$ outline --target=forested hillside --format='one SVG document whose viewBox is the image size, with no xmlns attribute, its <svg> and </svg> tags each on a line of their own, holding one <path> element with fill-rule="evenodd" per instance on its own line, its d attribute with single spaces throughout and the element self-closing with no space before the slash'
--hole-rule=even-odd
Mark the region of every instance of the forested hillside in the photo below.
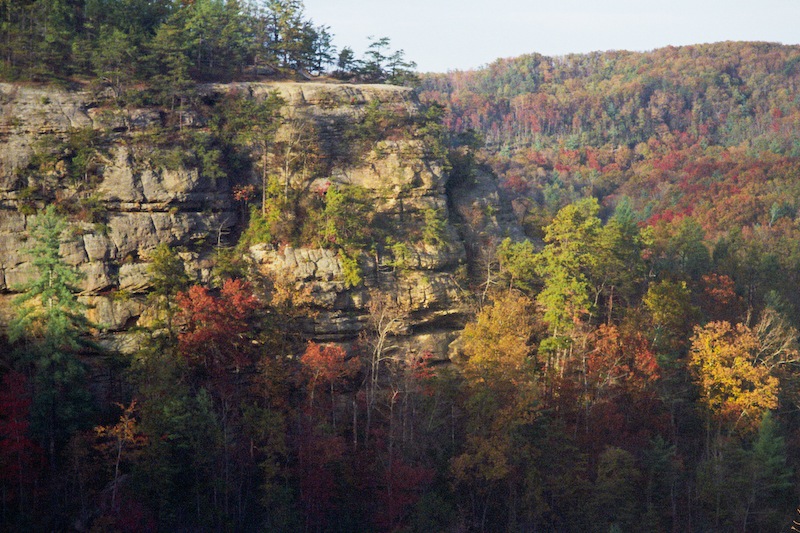
<svg viewBox="0 0 800 533">
<path fill-rule="evenodd" d="M 414 83 L 413 64 L 381 37 L 357 60 L 350 49 L 333 50 L 330 30 L 307 19 L 301 1 L 171 0 L 0 0 L 0 438 L 0 528 L 4 531 L 208 531 L 599 532 L 789 531 L 800 496 L 800 227 L 800 48 L 760 43 L 724 43 L 638 53 L 612 52 L 551 58 L 535 55 L 500 61 L 478 71 L 424 76 L 418 89 L 346 81 Z"/>
<path fill-rule="evenodd" d="M 486 269 L 483 282 L 523 293 L 534 307 L 531 346 L 535 370 L 533 427 L 545 422 L 552 437 L 554 425 L 572 436 L 568 465 L 586 473 L 594 487 L 578 501 L 600 503 L 599 530 L 662 530 L 777 531 L 787 527 L 787 511 L 797 499 L 798 401 L 798 224 L 800 165 L 800 47 L 765 43 L 722 43 L 656 50 L 648 53 L 610 52 L 552 58 L 534 55 L 498 61 L 480 70 L 426 76 L 420 89 L 422 100 L 445 105 L 445 124 L 459 137 L 484 143 L 476 160 L 493 171 L 531 242 L 485 239 L 485 247 L 496 250 L 497 274 Z M 487 445 L 496 451 L 506 441 L 510 460 L 520 456 L 520 428 L 532 426 L 517 419 L 504 442 L 491 432 L 474 441 L 472 469 L 456 471 L 492 479 Z M 549 497 L 546 516 L 558 499 L 538 482 L 521 481 L 528 464 L 499 474 L 516 495 L 525 488 Z M 510 303 L 497 301 L 477 318 L 489 324 Z M 466 326 L 464 338 L 481 342 L 487 331 Z M 468 369 L 482 353 L 497 353 L 480 343 L 467 363 Z M 576 524 L 546 527 L 579 530 Z"/>
<path fill-rule="evenodd" d="M 732 225 L 770 224 L 792 208 L 793 159 L 799 156 L 798 128 L 800 121 L 797 97 L 800 74 L 800 48 L 766 43 L 722 43 L 656 50 L 649 53 L 611 52 L 550 58 L 534 55 L 496 62 L 481 70 L 427 76 L 421 90 L 423 99 L 447 104 L 446 125 L 456 133 L 476 132 L 486 144 L 488 161 L 512 193 L 535 200 L 552 215 L 557 209 L 582 196 L 593 196 L 612 206 L 626 196 L 643 219 L 693 215 L 711 232 L 730 230 Z M 763 183 L 771 183 L 769 191 L 763 189 Z M 721 194 L 725 203 L 716 202 Z"/>
<path fill-rule="evenodd" d="M 341 78 L 365 81 L 402 83 L 413 78 L 414 63 L 406 60 L 402 50 L 391 51 L 388 37 L 370 37 L 370 44 L 363 58 L 356 58 L 351 48 L 336 49 L 330 27 L 317 24 L 306 16 L 301 0 L 10 0 L 0 3 L 0 80 L 54 81 L 63 84 L 86 81 L 113 89 L 119 97 L 124 97 L 131 84 L 147 80 L 149 90 L 143 94 L 156 99 L 174 96 L 188 90 L 192 82 L 254 78 L 260 75 L 283 75 L 301 73 L 307 77 L 333 71 Z M 128 96 L 141 99 L 143 86 L 137 86 Z"/>
</svg>

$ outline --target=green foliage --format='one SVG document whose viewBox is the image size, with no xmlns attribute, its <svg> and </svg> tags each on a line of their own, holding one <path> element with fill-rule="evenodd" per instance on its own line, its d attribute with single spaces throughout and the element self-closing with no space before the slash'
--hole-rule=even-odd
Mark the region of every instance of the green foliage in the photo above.
<svg viewBox="0 0 800 533">
<path fill-rule="evenodd" d="M 410 119 L 404 108 L 396 108 L 383 104 L 378 99 L 372 99 L 364 109 L 363 118 L 347 129 L 345 133 L 345 138 L 351 146 L 350 151 L 350 157 L 354 159 L 371 149 L 380 141 L 392 137 L 401 136 L 407 136 Z"/>
<path fill-rule="evenodd" d="M 152 292 L 156 297 L 172 297 L 189 287 L 188 286 L 190 281 L 185 269 L 184 263 L 175 250 L 166 243 L 162 243 L 157 246 L 149 256 L 150 262 L 149 269 Z"/>
<path fill-rule="evenodd" d="M 664 232 L 665 226 L 656 226 L 654 233 L 654 249 L 658 259 L 656 263 L 659 269 L 669 273 L 674 276 L 681 274 L 687 278 L 697 280 L 703 273 L 707 272 L 710 262 L 710 254 L 705 242 L 705 232 L 698 222 L 692 217 L 684 217 L 673 226 L 672 231 Z"/>
<path fill-rule="evenodd" d="M 252 437 L 255 442 L 260 442 L 259 452 L 264 455 L 259 467 L 263 472 L 263 484 L 261 488 L 261 502 L 264 507 L 272 511 L 269 519 L 274 525 L 276 529 L 288 528 L 287 522 L 291 521 L 291 511 L 288 507 L 292 501 L 282 479 L 281 465 L 286 460 L 289 451 L 286 436 L 286 418 L 279 410 L 266 408 L 255 405 L 247 405 L 243 411 L 243 424 L 246 434 Z"/>
<path fill-rule="evenodd" d="M 386 37 L 369 37 L 369 44 L 363 58 L 359 61 L 353 60 L 352 49 L 349 54 L 340 55 L 338 63 L 340 77 L 344 76 L 348 70 L 352 70 L 352 72 L 359 81 L 370 83 L 388 83 L 398 85 L 415 85 L 419 83 L 419 79 L 413 71 L 417 63 L 405 60 L 405 54 L 403 50 L 390 51 L 390 39 Z"/>
<path fill-rule="evenodd" d="M 597 469 L 597 477 L 592 492 L 591 505 L 593 522 L 602 524 L 600 531 L 631 531 L 636 529 L 639 517 L 641 512 L 639 508 L 641 504 L 638 491 L 638 486 L 641 475 L 636 467 L 634 455 L 626 451 L 618 448 L 607 448 L 600 457 Z"/>
<path fill-rule="evenodd" d="M 159 401 L 150 401 L 142 403 L 142 422 L 140 426 L 142 433 L 148 437 L 149 445 L 143 449 L 141 459 L 134 472 L 133 484 L 149 507 L 157 512 L 162 523 L 171 525 L 181 522 L 180 509 L 192 509 L 192 504 L 203 502 L 189 520 L 198 524 L 215 522 L 214 505 L 206 498 L 216 485 L 214 477 L 214 464 L 219 459 L 224 437 L 209 394 L 204 389 L 193 395 L 181 384 L 161 383 Z M 181 478 L 184 471 L 192 472 L 192 483 L 185 483 Z"/>
<path fill-rule="evenodd" d="M 747 494 L 751 488 L 749 452 L 738 441 L 725 439 L 714 442 L 714 448 L 697 466 L 697 482 L 698 498 L 704 523 L 721 530 L 739 529 L 744 526 L 749 509 L 747 503 Z"/>
<path fill-rule="evenodd" d="M 643 302 L 651 316 L 655 339 L 655 346 L 667 352 L 674 352 L 686 344 L 687 336 L 696 318 L 698 310 L 691 302 L 691 292 L 685 282 L 678 282 L 667 280 L 663 280 L 649 286 L 647 293 L 643 298 Z"/>
<path fill-rule="evenodd" d="M 350 288 L 355 287 L 361 284 L 363 280 L 363 274 L 357 256 L 353 256 L 344 251 L 340 251 L 339 258 L 342 265 L 345 287 Z"/>
<path fill-rule="evenodd" d="M 325 205 L 323 215 L 324 227 L 322 233 L 322 246 L 336 246 L 349 251 L 353 250 L 362 249 L 369 244 L 373 237 L 373 230 L 370 223 L 374 214 L 369 193 L 365 188 L 357 186 L 341 186 L 331 185 L 325 195 Z"/>
<path fill-rule="evenodd" d="M 588 271 L 596 265 L 597 259 L 595 253 L 596 243 L 601 227 L 601 222 L 597 215 L 599 208 L 596 199 L 590 198 L 567 206 L 561 210 L 553 221 L 545 230 L 545 246 L 539 256 L 536 273 L 543 278 L 544 285 L 536 300 L 545 308 L 544 318 L 549 324 L 554 337 L 563 336 L 571 331 L 577 322 L 584 319 L 593 312 L 590 294 Z"/>
<path fill-rule="evenodd" d="M 305 72 L 319 75 L 335 61 L 336 53 L 329 27 L 318 26 L 305 16 L 303 3 L 298 0 L 271 0 L 267 2 L 246 2 L 235 0 L 198 0 L 187 2 L 168 0 L 26 0 L 0 3 L 0 17 L 4 39 L 0 46 L 0 77 L 5 80 L 25 79 L 60 80 L 76 75 L 94 75 L 113 92 L 118 102 L 132 81 L 149 79 L 164 103 L 173 102 L 185 95 L 186 81 L 228 80 L 253 74 Z M 388 39 L 382 44 L 368 70 L 373 81 L 412 82 L 414 63 L 405 60 L 402 50 L 385 56 Z M 346 70 L 360 71 L 361 62 L 343 63 Z"/>
<path fill-rule="evenodd" d="M 188 49 L 182 26 L 185 22 L 184 12 L 178 11 L 159 26 L 150 44 L 150 52 L 148 56 L 152 86 L 161 103 L 168 105 L 173 109 L 179 101 L 181 108 L 189 95 L 192 84 L 189 74 L 190 62 L 187 56 Z"/>
<path fill-rule="evenodd" d="M 654 523 L 667 521 L 670 514 L 668 504 L 670 492 L 678 480 L 679 468 L 677 461 L 677 448 L 659 435 L 652 440 L 649 447 L 644 451 L 642 465 L 642 473 L 646 479 L 645 499 L 648 508 L 646 518 Z"/>
<path fill-rule="evenodd" d="M 66 349 L 75 350 L 79 347 L 79 335 L 84 330 L 85 320 L 80 312 L 84 309 L 75 296 L 78 291 L 77 285 L 82 277 L 76 269 L 66 264 L 60 254 L 60 245 L 64 241 L 68 226 L 66 220 L 57 214 L 54 206 L 50 206 L 44 211 L 39 213 L 31 227 L 29 238 L 32 246 L 26 251 L 38 276 L 21 289 L 25 292 L 15 299 L 17 317 L 11 324 L 11 338 L 14 340 L 26 335 L 42 338 Z"/>
<path fill-rule="evenodd" d="M 30 186 L 19 190 L 17 198 L 18 200 L 17 208 L 20 214 L 27 216 L 32 215 L 36 213 L 36 201 L 39 191 L 37 186 Z"/>
<path fill-rule="evenodd" d="M 535 282 L 537 278 L 536 271 L 536 254 L 533 243 L 529 240 L 525 240 L 520 242 L 514 242 L 509 238 L 505 238 L 498 247 L 496 253 L 500 266 L 501 275 L 505 276 L 508 280 L 508 284 L 509 288 L 515 288 L 523 290 L 527 292 L 533 292 Z"/>
<path fill-rule="evenodd" d="M 108 155 L 107 147 L 108 139 L 106 133 L 90 128 L 68 130 L 65 136 L 43 135 L 35 142 L 34 151 L 25 169 L 20 171 L 30 185 L 25 191 L 21 199 L 25 204 L 36 200 L 53 201 L 60 186 L 67 185 L 72 186 L 82 192 L 94 189 L 102 178 L 103 161 Z"/>
<path fill-rule="evenodd" d="M 553 59 L 535 55 L 496 63 L 484 72 L 429 78 L 425 92 L 447 96 L 448 107 L 429 106 L 420 118 L 387 103 L 370 102 L 356 128 L 320 148 L 316 129 L 294 116 L 282 116 L 278 94 L 195 95 L 193 82 L 299 69 L 318 74 L 333 55 L 329 32 L 306 21 L 301 2 L 104 0 L 0 2 L 0 76 L 43 79 L 95 74 L 119 105 L 150 101 L 173 109 L 162 128 L 134 134 L 134 156 L 164 169 L 193 168 L 211 180 L 232 177 L 247 224 L 237 249 L 218 249 L 211 288 L 193 287 L 195 316 L 175 315 L 190 281 L 178 252 L 162 244 L 150 256 L 156 319 L 126 373 L 94 357 L 91 373 L 122 380 L 92 389 L 140 399 L 141 451 L 123 456 L 116 504 L 106 504 L 100 476 L 87 487 L 95 443 L 90 428 L 85 311 L 74 297 L 78 279 L 58 254 L 65 228 L 53 207 L 30 219 L 31 264 L 37 278 L 16 301 L 11 346 L 0 337 L 0 373 L 13 366 L 32 377 L 31 431 L 52 456 L 45 477 L 28 480 L 39 489 L 36 512 L 53 516 L 26 529 L 315 530 L 333 523 L 346 530 L 628 531 L 647 523 L 653 530 L 775 531 L 786 525 L 798 464 L 788 437 L 798 428 L 795 321 L 800 314 L 800 231 L 797 227 L 796 49 L 774 45 L 729 43 L 640 54 L 618 52 Z M 465 356 L 458 366 L 394 348 L 391 339 L 404 317 L 396 308 L 372 306 L 369 320 L 382 335 L 379 366 L 330 387 L 309 386 L 297 359 L 307 340 L 293 333 L 309 323 L 309 313 L 289 287 L 261 315 L 236 320 L 219 305 L 224 280 L 244 277 L 243 251 L 252 244 L 322 246 L 337 251 L 346 288 L 363 286 L 367 253 L 401 270 L 415 267 L 412 245 L 447 246 L 446 213 L 431 208 L 410 215 L 425 221 L 409 230 L 375 209 L 371 190 L 325 181 L 332 168 L 345 167 L 369 150 L 379 157 L 397 146 L 403 163 L 429 157 L 444 162 L 448 189 L 470 187 L 478 171 L 496 170 L 502 189 L 534 240 L 500 242 L 486 281 L 504 284 L 474 318 L 446 314 L 437 299 L 416 334 L 468 324 L 447 352 Z M 25 214 L 58 196 L 58 210 L 101 224 L 102 202 L 90 192 L 101 175 L 106 134 L 82 129 L 42 143 L 18 178 L 27 186 L 16 198 Z M 390 80 L 406 60 L 378 38 L 361 64 L 344 49 L 339 67 Z M 16 404 L 0 405 L 0 470 L 11 473 L 25 456 L 7 434 Z M 3 519 L 16 503 L 9 477 L 0 476 Z M 126 89 L 151 77 L 153 92 L 135 97 Z M 724 412 L 731 426 L 715 425 L 702 403 Z M 187 128 L 181 115 L 190 108 L 208 126 Z M 336 345 L 333 350 L 354 368 L 361 357 Z M 122 291 L 112 295 L 118 308 L 138 303 Z M 718 321 L 721 314 L 754 327 L 731 328 Z M 73 200 L 61 198 L 65 183 L 80 191 Z M 228 343 L 209 337 L 208 317 Z M 721 363 L 701 369 L 698 354 Z M 762 402 L 734 402 L 762 391 Z M 360 401 L 372 381 L 368 413 Z M 78 506 L 59 504 L 72 491 Z M 251 300 L 240 292 L 233 307 Z"/>
<path fill-rule="evenodd" d="M 456 520 L 457 512 L 452 502 L 439 492 L 427 491 L 420 499 L 415 506 L 412 513 L 409 526 L 401 531 L 405 533 L 424 533 L 432 531 L 444 531 Z"/>
<path fill-rule="evenodd" d="M 763 416 L 756 441 L 753 444 L 751 459 L 752 487 L 747 504 L 752 511 L 752 522 L 762 530 L 779 529 L 787 522 L 786 512 L 795 504 L 790 495 L 791 491 L 793 470 L 788 461 L 785 439 L 781 436 L 779 425 L 771 411 L 767 411 Z M 748 516 L 745 523 L 749 524 L 751 520 Z"/>
<path fill-rule="evenodd" d="M 592 282 L 594 299 L 599 304 L 605 304 L 606 317 L 613 318 L 615 303 L 619 308 L 624 309 L 620 304 L 630 305 L 641 292 L 647 278 L 649 265 L 645 262 L 644 257 L 653 248 L 653 237 L 649 228 L 640 228 L 631 211 L 624 203 L 619 205 L 614 214 L 603 227 L 598 236 L 595 253 L 596 262 L 589 271 Z"/>
<path fill-rule="evenodd" d="M 189 169 L 196 169 L 200 175 L 215 181 L 227 176 L 225 155 L 223 151 L 227 148 L 220 139 L 205 132 L 187 131 L 176 134 L 172 132 L 163 131 L 148 135 L 142 135 L 137 138 L 137 144 L 148 151 L 146 160 L 149 165 L 158 168 L 174 171 Z"/>
<path fill-rule="evenodd" d="M 150 264 L 148 268 L 151 284 L 151 291 L 148 296 L 150 303 L 154 305 L 156 312 L 156 327 L 165 327 L 168 336 L 174 336 L 173 325 L 173 319 L 177 311 L 174 299 L 177 294 L 188 288 L 190 280 L 185 270 L 184 263 L 175 250 L 166 243 L 161 243 L 149 254 Z"/>
<path fill-rule="evenodd" d="M 459 117 L 478 111 L 481 115 L 480 126 L 483 131 L 495 130 L 496 142 L 542 141 L 575 139 L 582 144 L 626 144 L 632 147 L 651 138 L 664 138 L 679 131 L 705 137 L 713 142 L 721 140 L 737 144 L 743 135 L 759 136 L 753 117 L 760 113 L 766 119 L 770 109 L 789 109 L 787 95 L 766 95 L 757 89 L 763 84 L 781 86 L 787 78 L 778 66 L 796 55 L 795 50 L 765 43 L 737 43 L 729 42 L 676 48 L 671 47 L 643 53 L 609 51 L 558 58 L 533 54 L 498 61 L 480 70 L 458 74 L 459 83 L 450 83 L 455 75 L 434 75 L 424 78 L 423 87 L 435 95 L 471 104 L 453 108 Z M 783 58 L 770 65 L 763 61 L 771 53 Z M 765 97 L 773 101 L 759 109 L 753 103 Z M 714 109 L 727 109 L 724 116 L 715 115 Z M 479 122 L 463 121 L 462 129 Z M 580 101 L 596 103 L 590 105 L 573 105 Z M 545 108 L 552 110 L 549 114 L 540 112 Z"/>
<path fill-rule="evenodd" d="M 281 211 L 275 208 L 271 205 L 268 205 L 265 213 L 255 205 L 251 207 L 247 226 L 239 239 L 239 247 L 248 248 L 253 245 L 260 243 L 272 243 L 275 239 L 275 226 L 280 220 Z"/>
<path fill-rule="evenodd" d="M 238 247 L 218 247 L 215 251 L 213 265 L 213 274 L 216 285 L 221 285 L 225 280 L 234 279 L 246 279 L 248 272 L 248 266 L 243 256 L 242 250 Z"/>
<path fill-rule="evenodd" d="M 392 255 L 391 266 L 400 271 L 408 270 L 411 266 L 411 262 L 413 258 L 412 251 L 405 242 L 398 242 L 391 245 L 390 247 Z"/>
<path fill-rule="evenodd" d="M 136 65 L 136 59 L 140 52 L 134 37 L 128 34 L 119 28 L 102 26 L 97 40 L 96 49 L 91 59 L 92 68 L 96 76 L 107 83 L 113 89 L 115 98 L 120 99 L 125 92 L 127 86 L 133 81 Z"/>
<path fill-rule="evenodd" d="M 40 442 L 49 452 L 51 462 L 56 460 L 55 454 L 73 433 L 85 427 L 92 409 L 91 395 L 86 384 L 86 368 L 78 358 L 79 351 L 97 348 L 86 339 L 91 326 L 83 314 L 85 307 L 76 299 L 77 285 L 81 277 L 76 269 L 66 264 L 60 254 L 60 245 L 64 242 L 68 227 L 66 220 L 57 214 L 52 205 L 36 216 L 30 227 L 28 253 L 37 276 L 22 288 L 23 292 L 13 301 L 16 317 L 11 321 L 9 335 L 12 342 L 20 340 L 18 356 L 22 368 L 29 368 L 34 376 L 33 429 Z"/>
<path fill-rule="evenodd" d="M 186 47 L 186 56 L 190 59 L 195 78 L 207 79 L 226 80 L 243 71 L 250 43 L 246 16 L 242 13 L 238 2 L 224 2 L 217 0 L 196 0 L 181 11 L 185 13 L 182 44 Z"/>
<path fill-rule="evenodd" d="M 331 62 L 335 51 L 327 27 L 323 26 L 315 27 L 311 21 L 304 18 L 304 6 L 300 0 L 271 0 L 266 3 L 264 11 L 253 12 L 251 16 L 255 37 L 251 45 L 256 64 L 264 64 L 283 69 L 306 70 L 319 73 L 322 68 Z"/>
<path fill-rule="evenodd" d="M 427 245 L 440 247 L 447 244 L 447 222 L 442 210 L 434 209 L 426 209 L 424 213 L 425 223 L 422 234 L 422 240 Z"/>
<path fill-rule="evenodd" d="M 444 124 L 444 119 L 446 115 L 446 111 L 444 107 L 436 103 L 432 103 L 425 106 L 423 113 L 418 116 L 417 121 L 414 127 L 414 133 L 416 137 L 422 140 L 426 156 L 443 162 L 446 172 L 454 169 L 449 157 L 451 146 L 461 144 L 462 140 L 456 139 L 452 139 L 452 134 L 449 132 Z"/>
<path fill-rule="evenodd" d="M 107 220 L 107 210 L 105 205 L 98 194 L 91 194 L 93 195 L 82 197 L 78 201 L 76 217 L 80 220 L 94 224 L 100 224 Z"/>
<path fill-rule="evenodd" d="M 99 157 L 107 155 L 103 145 L 107 140 L 102 132 L 91 128 L 71 130 L 68 134 L 63 146 L 56 147 L 56 151 L 66 154 L 68 163 L 67 174 L 72 181 L 90 183 L 90 177 L 97 177 L 100 164 Z"/>
</svg>

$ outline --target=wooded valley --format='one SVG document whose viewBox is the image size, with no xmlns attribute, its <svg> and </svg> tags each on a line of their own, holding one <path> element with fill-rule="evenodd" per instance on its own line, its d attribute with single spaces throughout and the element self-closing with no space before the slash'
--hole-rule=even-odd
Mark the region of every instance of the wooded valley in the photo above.
<svg viewBox="0 0 800 533">
<path fill-rule="evenodd" d="M 0 458 L 0 521 L 3 531 L 287 531 L 791 532 L 800 491 L 800 46 L 730 42 L 635 52 L 505 58 L 478 70 L 420 75 L 387 38 L 374 39 L 364 58 L 332 46 L 330 29 L 305 18 L 301 1 L 169 0 L 0 0 Z"/>
</svg>

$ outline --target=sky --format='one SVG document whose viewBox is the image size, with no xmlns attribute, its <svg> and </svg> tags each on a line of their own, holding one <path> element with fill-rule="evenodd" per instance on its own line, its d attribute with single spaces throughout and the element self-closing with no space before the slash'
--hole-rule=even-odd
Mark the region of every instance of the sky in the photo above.
<svg viewBox="0 0 800 533">
<path fill-rule="evenodd" d="M 724 41 L 765 41 L 792 44 L 800 44 L 800 0 L 664 0 L 657 2 L 642 0 L 496 0 L 304 0 L 305 14 L 316 23 L 330 26 L 337 47 L 350 46 L 360 58 L 368 43 L 368 36 L 391 38 L 391 51 L 403 49 L 406 59 L 416 61 L 418 72 L 440 72 L 478 68 L 499 58 L 512 57 L 535 52 L 550 56 L 610 50 L 646 51 L 670 45 L 676 46 Z"/>
</svg>

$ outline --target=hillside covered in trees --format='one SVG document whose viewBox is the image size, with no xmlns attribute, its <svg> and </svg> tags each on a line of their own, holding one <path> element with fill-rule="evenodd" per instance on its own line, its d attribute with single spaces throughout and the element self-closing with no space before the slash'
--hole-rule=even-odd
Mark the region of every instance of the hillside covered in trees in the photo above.
<svg viewBox="0 0 800 533">
<path fill-rule="evenodd" d="M 765 518 L 774 504 L 754 502 L 757 493 L 796 499 L 796 471 L 797 421 L 797 327 L 800 310 L 798 287 L 798 179 L 800 175 L 800 47 L 765 43 L 726 43 L 664 48 L 646 53 L 608 52 L 550 58 L 535 54 L 495 62 L 480 70 L 426 76 L 420 89 L 422 100 L 445 105 L 444 123 L 457 135 L 483 145 L 477 160 L 497 175 L 506 198 L 533 244 L 487 239 L 485 245 L 496 250 L 498 284 L 524 291 L 536 306 L 542 329 L 536 351 L 538 365 L 558 367 L 559 395 L 583 403 L 585 412 L 572 414 L 577 436 L 581 423 L 590 441 L 578 446 L 598 459 L 595 483 L 619 473 L 621 457 L 604 473 L 601 466 L 609 445 L 628 431 L 650 439 L 650 446 L 665 446 L 681 472 L 660 473 L 658 483 L 670 478 L 671 502 L 686 511 L 648 521 L 655 530 L 777 530 L 788 526 L 758 524 L 753 511 Z M 604 399 L 592 386 L 629 386 L 644 378 L 656 386 L 644 435 L 635 415 L 648 412 L 643 406 L 631 411 L 631 396 Z M 786 454 L 763 465 L 749 462 L 764 451 L 764 429 L 773 427 Z M 634 454 L 637 469 L 654 449 L 617 441 L 613 444 Z M 635 489 L 609 506 L 619 514 Z M 669 423 L 658 431 L 657 419 Z M 751 496 L 740 497 L 744 485 Z"/>
<path fill-rule="evenodd" d="M 11 81 L 49 81 L 65 84 L 84 81 L 111 88 L 120 98 L 131 88 L 129 97 L 141 99 L 143 86 L 130 86 L 146 80 L 150 89 L 143 94 L 156 99 L 185 92 L 193 82 L 250 79 L 264 75 L 285 75 L 301 73 L 307 77 L 333 71 L 341 78 L 402 84 L 414 78 L 414 63 L 406 60 L 402 50 L 391 51 L 389 38 L 370 37 L 370 44 L 363 58 L 356 58 L 351 47 L 335 48 L 330 28 L 306 17 L 302 0 L 11 0 L 0 3 L 0 79 Z"/>
<path fill-rule="evenodd" d="M 306 19 L 300 1 L 0 0 L 0 348 L 0 528 L 4 531 L 456 531 L 597 532 L 789 531 L 800 496 L 800 227 L 800 48 L 762 43 L 724 43 L 638 53 L 611 52 L 553 58 L 533 55 L 497 62 L 477 71 L 426 75 L 416 89 L 344 82 L 414 83 L 413 64 L 379 38 L 361 60 L 331 46 L 329 29 Z M 323 74 L 321 82 L 295 81 Z"/>
</svg>

